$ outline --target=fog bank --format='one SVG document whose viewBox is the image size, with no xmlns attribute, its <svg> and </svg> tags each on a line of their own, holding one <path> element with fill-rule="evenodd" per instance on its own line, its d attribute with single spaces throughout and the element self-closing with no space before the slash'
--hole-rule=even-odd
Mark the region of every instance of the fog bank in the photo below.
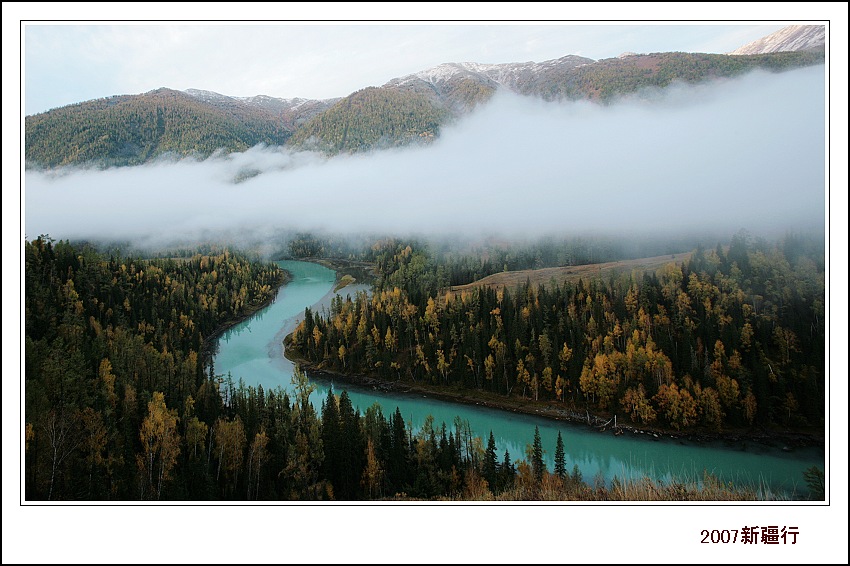
<svg viewBox="0 0 850 566">
<path fill-rule="evenodd" d="M 825 109 L 824 66 L 773 74 L 758 72 L 708 85 L 673 87 L 604 106 L 586 102 L 554 103 L 502 93 L 474 113 L 443 130 L 441 137 L 430 146 L 329 158 L 260 146 L 244 153 L 99 171 L 85 170 L 25 173 L 25 237 L 48 234 L 55 238 L 118 238 L 149 242 L 195 239 L 228 234 L 263 238 L 279 229 L 438 234 L 443 233 L 522 235 L 598 232 L 657 234 L 702 230 L 733 233 L 742 227 L 757 234 L 825 228 Z"/>
</svg>

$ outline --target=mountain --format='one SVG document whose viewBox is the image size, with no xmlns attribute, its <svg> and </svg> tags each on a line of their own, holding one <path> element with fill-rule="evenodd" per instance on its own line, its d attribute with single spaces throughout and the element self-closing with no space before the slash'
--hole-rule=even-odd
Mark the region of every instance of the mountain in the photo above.
<svg viewBox="0 0 850 566">
<path fill-rule="evenodd" d="M 448 63 L 389 81 L 384 88 L 415 92 L 432 97 L 454 114 L 460 114 L 470 110 L 478 104 L 487 100 L 498 88 L 504 88 L 517 93 L 523 92 L 529 84 L 553 75 L 563 75 L 580 66 L 595 63 L 592 59 L 569 55 L 561 58 L 540 63 L 533 62 L 496 64 L 462 63 Z"/>
<path fill-rule="evenodd" d="M 704 53 L 665 52 L 645 54 L 625 53 L 616 58 L 601 59 L 591 64 L 578 66 L 564 73 L 553 73 L 542 75 L 523 85 L 519 92 L 526 95 L 538 96 L 548 100 L 577 100 L 584 99 L 607 103 L 625 95 L 631 95 L 647 88 L 664 88 L 675 82 L 694 84 L 716 79 L 732 77 L 756 69 L 776 71 L 823 63 L 824 57 L 823 52 L 780 53 L 740 56 Z"/>
<path fill-rule="evenodd" d="M 576 66 L 594 62 L 590 59 L 568 56 L 554 61 L 500 64 L 448 63 L 391 80 L 382 86 L 363 89 L 341 100 L 326 112 L 316 116 L 296 131 L 290 141 L 293 146 L 333 153 L 369 150 L 432 141 L 439 133 L 440 127 L 453 119 L 469 112 L 479 104 L 487 101 L 498 89 L 503 88 L 517 92 L 520 86 L 548 72 L 564 72 Z"/>
<path fill-rule="evenodd" d="M 591 100 L 606 103 L 648 87 L 663 88 L 674 82 L 695 83 L 718 78 L 735 76 L 756 68 L 777 71 L 824 62 L 823 52 L 801 52 L 738 56 L 698 53 L 625 54 L 620 57 L 596 61 L 571 55 L 550 61 L 502 64 L 448 63 L 390 80 L 382 86 L 363 89 L 342 99 L 295 130 L 287 145 L 300 149 L 318 150 L 328 154 L 371 150 L 433 141 L 439 135 L 441 128 L 485 102 L 499 89 L 550 100 Z"/>
<path fill-rule="evenodd" d="M 262 105 L 253 105 L 220 95 L 203 97 L 176 90 L 162 88 L 139 95 L 122 95 L 75 104 L 25 118 L 26 135 L 25 154 L 28 166 L 50 167 L 91 162 L 103 165 L 129 165 L 142 163 L 165 154 L 187 155 L 191 154 L 208 155 L 217 150 L 242 151 L 258 144 L 283 145 L 292 133 L 274 111 Z"/>
<path fill-rule="evenodd" d="M 825 49 L 825 26 L 819 25 L 792 25 L 784 28 L 774 33 L 747 44 L 731 52 L 730 55 L 746 55 L 792 51 L 799 51 Z"/>
<path fill-rule="evenodd" d="M 343 98 L 325 100 L 287 99 L 259 96 L 239 98 L 202 90 L 175 91 L 165 88 L 138 95 L 122 95 L 72 105 L 25 118 L 27 167 L 52 167 L 72 164 L 127 165 L 142 163 L 164 154 L 207 156 L 218 150 L 241 151 L 258 144 L 316 150 L 329 154 L 362 151 L 429 142 L 439 136 L 441 128 L 488 100 L 498 89 L 549 100 L 590 100 L 604 104 L 647 88 L 661 89 L 673 83 L 695 83 L 738 75 L 757 68 L 776 71 L 824 63 L 823 26 L 791 26 L 729 54 L 685 53 L 676 52 L 641 54 L 630 53 L 598 61 L 571 55 L 548 61 L 498 64 L 448 63 L 390 80 L 382 86 L 364 88 Z M 751 46 L 753 50 L 771 51 L 743 55 Z"/>
<path fill-rule="evenodd" d="M 422 93 L 386 88 L 369 87 L 356 92 L 334 104 L 331 108 L 317 115 L 297 129 L 289 144 L 303 149 L 319 150 L 329 154 L 377 149 L 407 145 L 414 142 L 429 142 L 439 131 L 439 127 L 449 119 L 449 112 L 433 99 Z"/>
<path fill-rule="evenodd" d="M 272 119 L 280 121 L 282 126 L 292 132 L 314 116 L 323 112 L 341 99 L 314 100 L 301 98 L 292 98 L 284 99 L 261 95 L 250 97 L 231 97 L 209 91 L 194 89 L 187 89 L 186 93 L 208 104 L 234 112 L 255 110 L 259 114 L 269 115 Z"/>
</svg>

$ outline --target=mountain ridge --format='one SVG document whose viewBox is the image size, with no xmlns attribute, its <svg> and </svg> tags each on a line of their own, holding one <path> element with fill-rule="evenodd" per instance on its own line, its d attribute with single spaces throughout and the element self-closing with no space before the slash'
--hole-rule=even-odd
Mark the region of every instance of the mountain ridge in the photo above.
<svg viewBox="0 0 850 566">
<path fill-rule="evenodd" d="M 675 82 L 692 83 L 737 75 L 756 68 L 776 71 L 824 63 L 824 50 L 808 49 L 752 54 L 721 54 L 666 52 L 645 54 L 625 53 L 615 58 L 594 60 L 574 55 L 549 60 L 491 64 L 468 62 L 442 64 L 392 79 L 381 86 L 366 87 L 343 97 L 320 100 L 266 96 L 234 97 L 200 89 L 174 90 L 163 87 L 138 95 L 119 95 L 65 106 L 25 118 L 25 151 L 27 168 L 43 168 L 90 163 L 107 166 L 140 164 L 166 154 L 204 157 L 220 150 L 243 151 L 254 145 L 288 146 L 298 150 L 317 150 L 329 154 L 373 150 L 434 141 L 442 128 L 490 99 L 500 89 L 548 100 L 588 100 L 605 104 L 645 88 L 663 88 Z M 780 31 L 763 39 L 762 49 L 784 45 L 811 46 L 800 33 Z"/>
<path fill-rule="evenodd" d="M 746 55 L 781 52 L 811 50 L 825 48 L 826 37 L 824 25 L 792 25 L 781 29 L 776 32 L 740 47 L 728 54 L 733 55 Z"/>
</svg>

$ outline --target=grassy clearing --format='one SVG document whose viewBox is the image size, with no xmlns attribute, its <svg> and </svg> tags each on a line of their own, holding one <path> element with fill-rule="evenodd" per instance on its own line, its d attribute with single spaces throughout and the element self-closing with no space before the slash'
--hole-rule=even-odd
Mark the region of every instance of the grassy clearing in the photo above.
<svg viewBox="0 0 850 566">
<path fill-rule="evenodd" d="M 594 278 L 607 278 L 614 275 L 629 273 L 640 275 L 648 271 L 655 271 L 670 263 L 681 263 L 691 258 L 692 252 L 604 263 L 504 272 L 491 275 L 469 284 L 451 287 L 451 291 L 456 293 L 480 287 L 505 288 L 512 289 L 529 281 L 533 287 L 542 284 L 549 284 L 553 279 L 559 286 L 566 282 L 576 282 L 580 279 L 588 280 Z"/>
</svg>

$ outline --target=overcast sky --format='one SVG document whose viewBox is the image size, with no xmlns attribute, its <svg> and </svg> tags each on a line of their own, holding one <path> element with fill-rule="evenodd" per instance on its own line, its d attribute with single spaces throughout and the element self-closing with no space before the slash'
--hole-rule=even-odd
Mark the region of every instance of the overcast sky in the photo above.
<svg viewBox="0 0 850 566">
<path fill-rule="evenodd" d="M 502 63 L 520 61 L 542 61 L 572 54 L 596 59 L 614 57 L 626 51 L 642 52 L 671 51 L 726 52 L 780 29 L 783 25 L 662 25 L 302 25 L 53 25 L 33 24 L 25 27 L 25 70 L 26 114 L 32 114 L 68 104 L 116 94 L 137 94 L 161 87 L 180 89 L 197 88 L 234 96 L 266 95 L 283 98 L 301 97 L 315 99 L 339 97 L 368 86 L 380 86 L 390 79 L 448 62 Z"/>
<path fill-rule="evenodd" d="M 549 60 L 571 54 L 596 59 L 615 57 L 626 51 L 639 52 L 678 51 L 724 53 L 783 28 L 784 24 L 663 25 L 627 24 L 586 25 L 494 23 L 483 25 L 449 24 L 292 24 L 280 23 L 240 24 L 148 25 L 126 22 L 117 25 L 33 22 L 24 26 L 25 113 L 29 115 L 69 104 L 119 94 L 139 94 L 162 86 L 181 90 L 196 88 L 233 96 L 269 95 L 274 97 L 322 99 L 345 96 L 366 86 L 380 86 L 391 79 L 448 62 L 500 63 Z"/>
</svg>

